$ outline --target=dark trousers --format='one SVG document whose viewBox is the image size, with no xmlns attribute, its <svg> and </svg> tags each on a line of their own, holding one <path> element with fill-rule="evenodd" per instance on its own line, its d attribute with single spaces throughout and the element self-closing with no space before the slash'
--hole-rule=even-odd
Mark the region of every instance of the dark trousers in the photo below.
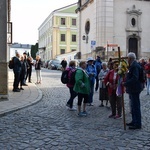
<svg viewBox="0 0 150 150">
<path fill-rule="evenodd" d="M 95 91 L 97 91 L 99 87 L 99 83 L 98 74 L 95 79 L 96 79 Z"/>
<path fill-rule="evenodd" d="M 83 101 L 83 103 L 87 103 L 88 102 L 89 95 L 87 94 L 78 93 L 78 103 L 77 104 L 78 104 L 78 106 L 81 106 L 82 102 Z M 84 101 L 83 101 L 84 100 Z"/>
<path fill-rule="evenodd" d="M 91 82 L 90 87 L 90 91 L 88 103 L 91 103 L 89 104 L 93 103 L 93 99 L 94 89 L 94 83 Z"/>
<path fill-rule="evenodd" d="M 68 104 L 70 105 L 70 108 L 74 107 L 73 106 L 73 102 L 74 98 L 78 95 L 77 94 L 73 89 L 73 87 L 69 87 L 70 97 L 70 98 L 67 103 Z"/>
<path fill-rule="evenodd" d="M 28 81 L 31 82 L 31 79 L 32 69 L 27 69 L 26 81 L 28 77 Z"/>
<path fill-rule="evenodd" d="M 116 107 L 117 109 L 117 113 L 120 117 L 122 113 L 122 98 L 117 96 L 116 94 L 116 90 L 114 90 L 111 96 L 109 96 L 110 103 L 112 112 L 112 115 L 116 115 Z"/>
<path fill-rule="evenodd" d="M 20 74 L 20 86 L 21 88 L 24 82 L 24 73 L 23 70 Z"/>
<path fill-rule="evenodd" d="M 133 94 L 129 94 L 129 95 L 131 99 L 131 107 L 132 119 L 132 123 L 137 126 L 141 127 L 141 115 L 140 102 L 140 98 L 139 100 L 140 93 L 131 93 Z"/>
<path fill-rule="evenodd" d="M 14 72 L 14 80 L 13 87 L 14 91 L 16 89 L 18 89 L 20 78 L 20 72 Z"/>
<path fill-rule="evenodd" d="M 24 79 L 23 84 L 26 84 L 27 73 L 27 69 L 25 69 L 24 74 Z"/>
</svg>

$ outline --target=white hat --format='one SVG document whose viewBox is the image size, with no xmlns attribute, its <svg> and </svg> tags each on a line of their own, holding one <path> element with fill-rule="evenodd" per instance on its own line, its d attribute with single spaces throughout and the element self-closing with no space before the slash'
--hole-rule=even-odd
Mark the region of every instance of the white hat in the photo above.
<svg viewBox="0 0 150 150">
<path fill-rule="evenodd" d="M 87 61 L 94 61 L 93 57 L 88 57 Z"/>
</svg>

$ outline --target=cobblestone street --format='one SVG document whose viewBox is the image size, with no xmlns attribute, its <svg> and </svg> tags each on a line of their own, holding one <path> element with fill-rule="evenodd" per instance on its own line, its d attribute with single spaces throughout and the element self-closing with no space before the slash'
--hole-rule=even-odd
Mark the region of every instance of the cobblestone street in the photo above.
<svg viewBox="0 0 150 150">
<path fill-rule="evenodd" d="M 59 71 L 43 69 L 42 72 L 42 84 L 37 85 L 42 92 L 43 96 L 42 100 L 38 103 L 34 105 L 15 112 L 9 114 L 0 118 L 0 150 L 131 150 L 150 150 L 150 96 L 146 94 L 146 89 L 141 94 L 142 125 L 142 130 L 124 130 L 123 119 L 111 119 L 107 117 L 111 112 L 109 107 L 99 107 L 100 103 L 98 99 L 98 92 L 94 93 L 94 106 L 87 106 L 88 117 L 77 117 L 77 111 L 69 111 L 66 107 L 66 103 L 69 97 L 69 91 L 67 87 L 60 82 L 60 78 L 61 72 Z M 125 93 L 124 100 L 125 98 L 126 119 L 127 123 L 131 121 L 131 115 L 128 108 L 128 95 Z M 33 80 L 35 83 L 35 72 L 33 72 Z M 77 99 L 75 99 L 74 105 L 76 108 Z"/>
</svg>

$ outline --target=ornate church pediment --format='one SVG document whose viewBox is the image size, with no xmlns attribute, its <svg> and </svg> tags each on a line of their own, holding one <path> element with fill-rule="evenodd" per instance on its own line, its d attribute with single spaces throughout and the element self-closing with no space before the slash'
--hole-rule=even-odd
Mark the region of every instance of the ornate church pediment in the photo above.
<svg viewBox="0 0 150 150">
<path fill-rule="evenodd" d="M 129 32 L 141 32 L 142 31 L 141 26 L 141 17 L 142 11 L 140 9 L 136 9 L 136 6 L 134 5 L 133 4 L 132 8 L 127 8 L 127 12 L 126 10 L 127 16 L 127 24 L 126 31 Z"/>
<path fill-rule="evenodd" d="M 129 9 L 128 7 L 127 12 L 127 14 L 134 14 L 141 15 L 142 13 L 140 9 L 136 10 L 136 6 L 134 4 L 132 8 L 133 9 Z"/>
</svg>

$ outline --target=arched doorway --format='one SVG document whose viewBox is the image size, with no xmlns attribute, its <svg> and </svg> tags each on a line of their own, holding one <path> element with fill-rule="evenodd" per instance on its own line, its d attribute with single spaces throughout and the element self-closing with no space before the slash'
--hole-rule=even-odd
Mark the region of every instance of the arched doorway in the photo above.
<svg viewBox="0 0 150 150">
<path fill-rule="evenodd" d="M 138 59 L 138 39 L 136 38 L 129 38 L 129 50 L 128 48 L 129 52 L 134 52 L 136 55 Z"/>
</svg>

